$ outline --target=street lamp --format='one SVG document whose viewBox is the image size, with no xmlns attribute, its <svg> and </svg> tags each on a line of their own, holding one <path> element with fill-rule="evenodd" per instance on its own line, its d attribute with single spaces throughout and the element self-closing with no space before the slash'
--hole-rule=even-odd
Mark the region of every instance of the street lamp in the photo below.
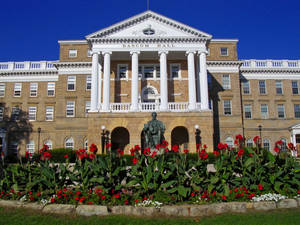
<svg viewBox="0 0 300 225">
<path fill-rule="evenodd" d="M 40 137 L 41 129 L 39 126 L 37 130 L 38 132 L 38 150 L 40 150 Z"/>
<path fill-rule="evenodd" d="M 197 123 L 194 127 L 196 131 L 195 132 L 196 147 L 200 145 L 201 141 L 200 132 L 199 126 Z"/>
<path fill-rule="evenodd" d="M 262 145 L 262 126 L 260 125 L 258 126 L 260 138 L 260 148 Z"/>
<path fill-rule="evenodd" d="M 101 140 L 102 154 L 104 154 L 106 142 L 105 132 L 105 128 L 106 128 L 103 124 L 101 127 L 102 132 L 101 135 Z"/>
</svg>

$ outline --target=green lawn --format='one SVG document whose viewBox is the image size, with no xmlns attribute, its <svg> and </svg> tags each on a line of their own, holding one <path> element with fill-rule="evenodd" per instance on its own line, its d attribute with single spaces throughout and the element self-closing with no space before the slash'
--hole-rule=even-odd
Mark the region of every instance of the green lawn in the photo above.
<svg viewBox="0 0 300 225">
<path fill-rule="evenodd" d="M 118 224 L 147 225 L 151 224 L 155 225 L 162 224 L 166 225 L 189 224 L 197 224 L 206 225 L 210 224 L 217 225 L 224 225 L 228 224 L 233 225 L 294 225 L 300 224 L 300 209 L 278 210 L 270 212 L 266 212 L 242 214 L 229 214 L 203 218 L 194 218 L 190 219 L 178 218 L 141 218 L 121 216 L 95 217 L 67 216 L 59 215 L 50 215 L 42 214 L 36 211 L 20 209 L 8 209 L 0 208 L 0 224 L 7 225 L 80 225 L 86 224 L 91 225 L 103 225 Z"/>
</svg>

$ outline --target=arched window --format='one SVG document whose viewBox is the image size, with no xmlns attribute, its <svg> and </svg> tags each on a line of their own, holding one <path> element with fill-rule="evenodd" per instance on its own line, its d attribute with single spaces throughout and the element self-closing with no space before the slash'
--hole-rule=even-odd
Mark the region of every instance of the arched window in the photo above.
<svg viewBox="0 0 300 225">
<path fill-rule="evenodd" d="M 74 147 L 74 141 L 72 137 L 68 138 L 65 140 L 65 148 L 73 149 Z"/>
<path fill-rule="evenodd" d="M 33 140 L 30 140 L 27 145 L 27 147 L 26 145 L 27 151 L 28 153 L 32 153 L 32 155 L 35 151 L 35 144 Z"/>
<path fill-rule="evenodd" d="M 234 146 L 234 141 L 232 137 L 228 137 L 225 139 L 225 143 L 229 146 L 227 147 L 231 147 L 230 148 Z"/>
<path fill-rule="evenodd" d="M 250 139 L 247 139 L 246 143 L 246 147 L 253 147 L 253 141 L 250 137 Z"/>
<path fill-rule="evenodd" d="M 156 89 L 153 88 L 155 87 L 152 87 L 148 86 L 150 87 L 145 87 L 142 91 L 142 102 L 151 102 L 149 103 L 154 102 L 152 103 L 156 102 L 156 99 L 157 93 Z"/>
<path fill-rule="evenodd" d="M 281 148 L 281 152 L 286 152 L 287 150 L 287 142 L 285 138 L 281 138 L 282 143 Z"/>
<path fill-rule="evenodd" d="M 49 150 L 52 150 L 52 141 L 50 140 L 48 140 L 43 143 L 48 146 Z"/>
<path fill-rule="evenodd" d="M 88 148 L 88 139 L 85 139 L 84 142 L 84 148 L 87 152 Z"/>
<path fill-rule="evenodd" d="M 267 150 L 268 151 L 270 151 L 270 141 L 268 139 L 264 139 L 263 142 L 263 148 Z"/>
</svg>

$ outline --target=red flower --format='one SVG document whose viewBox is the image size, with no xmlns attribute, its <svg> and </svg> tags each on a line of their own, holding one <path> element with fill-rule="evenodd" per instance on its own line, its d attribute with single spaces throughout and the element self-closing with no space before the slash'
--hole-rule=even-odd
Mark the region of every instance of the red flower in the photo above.
<svg viewBox="0 0 300 225">
<path fill-rule="evenodd" d="M 156 153 L 158 152 L 154 151 L 151 156 L 153 158 L 158 154 Z"/>
<path fill-rule="evenodd" d="M 64 188 L 63 191 L 65 192 L 69 189 Z"/>
<path fill-rule="evenodd" d="M 143 200 L 146 201 L 147 199 L 147 197 L 144 197 Z"/>
<path fill-rule="evenodd" d="M 250 200 L 251 198 L 252 200 L 252 198 L 256 196 L 254 195 L 256 194 L 252 193 L 248 196 Z"/>
<path fill-rule="evenodd" d="M 26 151 L 25 156 L 25 158 L 29 158 L 29 152 Z"/>
<path fill-rule="evenodd" d="M 34 193 L 30 192 L 27 194 L 31 195 Z M 11 189 L 11 191 L 12 191 L 12 190 Z"/>
<path fill-rule="evenodd" d="M 288 146 L 290 150 L 295 150 L 295 145 L 294 147 L 293 143 L 288 143 Z"/>
<path fill-rule="evenodd" d="M 103 195 L 101 197 L 102 200 L 106 199 L 106 197 L 107 196 Z"/>
<path fill-rule="evenodd" d="M 91 153 L 87 156 L 91 159 L 94 159 L 95 158 L 95 154 L 93 153 Z"/>
<path fill-rule="evenodd" d="M 107 143 L 106 146 L 106 148 L 110 148 L 112 144 L 111 143 Z"/>
<path fill-rule="evenodd" d="M 219 156 L 219 152 L 217 151 L 213 151 L 213 153 L 217 158 Z"/>
<path fill-rule="evenodd" d="M 88 202 L 88 205 L 93 205 L 95 203 L 91 202 Z"/>
<path fill-rule="evenodd" d="M 150 148 L 145 148 L 144 150 L 144 154 L 148 156 L 149 154 L 150 156 Z"/>
<path fill-rule="evenodd" d="M 298 194 L 300 194 L 300 190 L 298 190 Z"/>
<path fill-rule="evenodd" d="M 55 199 L 53 198 L 52 197 L 50 201 L 52 202 L 50 203 L 53 203 L 55 202 Z"/>
<path fill-rule="evenodd" d="M 276 142 L 275 145 L 280 145 L 280 146 L 284 143 L 282 142 L 284 141 L 280 140 Z"/>
<path fill-rule="evenodd" d="M 91 144 L 90 148 L 89 146 L 89 151 L 93 153 L 96 153 L 98 150 L 97 146 L 95 144 Z"/>
<path fill-rule="evenodd" d="M 138 163 L 138 160 L 135 156 L 133 159 L 133 163 L 134 165 Z"/>
<path fill-rule="evenodd" d="M 177 153 L 179 150 L 179 146 L 177 145 L 173 145 L 172 147 L 172 151 L 175 153 Z"/>
<path fill-rule="evenodd" d="M 241 141 L 244 139 L 242 135 L 241 134 L 237 134 L 239 135 L 236 135 L 235 139 Z"/>
<path fill-rule="evenodd" d="M 30 201 L 34 201 L 34 197 L 32 196 L 30 196 Z"/>
<path fill-rule="evenodd" d="M 120 193 L 116 193 L 118 194 L 114 194 L 113 197 L 115 197 L 117 199 L 121 198 L 120 197 Z"/>
<path fill-rule="evenodd" d="M 263 190 L 263 186 L 260 184 L 258 184 L 258 188 L 259 190 Z"/>
<path fill-rule="evenodd" d="M 274 152 L 279 153 L 280 151 L 280 147 L 279 149 L 276 145 L 274 148 Z"/>
<path fill-rule="evenodd" d="M 257 144 L 258 144 L 258 143 L 260 139 L 260 137 L 259 136 L 255 136 L 253 139 L 254 143 Z"/>
<path fill-rule="evenodd" d="M 66 154 L 65 156 L 64 154 L 64 158 L 68 159 L 66 158 L 70 157 Z"/>
<path fill-rule="evenodd" d="M 187 154 L 189 153 L 189 150 L 188 149 L 184 149 L 184 153 Z"/>
<path fill-rule="evenodd" d="M 249 157 L 253 157 L 253 154 L 251 153 L 249 153 Z"/>
<path fill-rule="evenodd" d="M 126 199 L 124 202 L 125 205 L 128 205 L 129 203 L 128 199 L 127 201 Z"/>
<path fill-rule="evenodd" d="M 216 195 L 216 194 L 215 190 L 213 193 L 212 191 L 212 195 Z"/>
<path fill-rule="evenodd" d="M 224 195 L 222 195 L 222 199 L 226 200 L 228 198 Z"/>
<path fill-rule="evenodd" d="M 41 193 L 39 192 L 38 191 L 37 196 L 41 196 Z"/>
<path fill-rule="evenodd" d="M 194 197 L 195 195 L 194 191 L 193 193 L 192 191 L 191 196 Z"/>
<path fill-rule="evenodd" d="M 207 146 L 206 143 L 205 145 L 204 143 L 203 148 L 205 148 L 206 150 Z"/>
<path fill-rule="evenodd" d="M 236 188 L 233 190 L 236 192 L 239 190 Z"/>
<path fill-rule="evenodd" d="M 239 149 L 238 154 L 237 152 L 238 157 L 242 157 L 244 153 L 244 149 Z"/>
<path fill-rule="evenodd" d="M 85 199 L 85 197 L 82 197 L 82 199 L 81 197 L 79 201 L 82 203 Z"/>
<path fill-rule="evenodd" d="M 76 195 L 80 195 L 82 193 L 78 191 L 77 193 L 76 191 Z"/>
<path fill-rule="evenodd" d="M 75 201 L 79 201 L 79 197 L 77 195 L 74 199 Z"/>
<path fill-rule="evenodd" d="M 224 147 L 223 143 L 220 142 L 217 146 L 218 149 L 220 150 L 224 149 Z"/>
</svg>

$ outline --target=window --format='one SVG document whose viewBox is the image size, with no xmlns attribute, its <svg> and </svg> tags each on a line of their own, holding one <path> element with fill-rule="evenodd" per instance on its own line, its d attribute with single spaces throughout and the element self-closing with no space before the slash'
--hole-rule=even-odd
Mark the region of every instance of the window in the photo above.
<svg viewBox="0 0 300 225">
<path fill-rule="evenodd" d="M 246 80 L 242 82 L 243 90 L 243 94 L 250 94 L 250 82 L 247 80 Z"/>
<path fill-rule="evenodd" d="M 231 108 L 231 100 L 224 100 L 223 105 L 224 103 L 224 115 L 232 115 Z"/>
<path fill-rule="evenodd" d="M 125 65 L 118 65 L 118 79 L 127 79 L 128 77 L 128 66 L 127 64 Z"/>
<path fill-rule="evenodd" d="M 230 75 L 226 74 L 222 76 L 222 83 L 223 89 L 225 89 L 226 90 L 231 88 L 230 79 Z"/>
<path fill-rule="evenodd" d="M 155 69 L 156 74 L 156 78 L 160 78 L 160 66 L 156 66 Z"/>
<path fill-rule="evenodd" d="M 22 84 L 20 83 L 15 83 L 14 86 L 14 97 L 20 97 L 21 96 Z"/>
<path fill-rule="evenodd" d="M 54 107 L 52 106 L 46 106 L 46 111 L 45 120 L 48 121 L 53 121 L 54 115 Z"/>
<path fill-rule="evenodd" d="M 52 141 L 50 140 L 48 140 L 43 143 L 47 146 L 48 146 L 49 150 L 52 150 Z"/>
<path fill-rule="evenodd" d="M 246 146 L 249 147 L 253 147 L 253 140 L 252 139 L 248 139 L 246 142 Z"/>
<path fill-rule="evenodd" d="M 19 120 L 20 109 L 17 105 L 16 107 L 12 107 L 11 119 L 12 121 L 16 121 Z"/>
<path fill-rule="evenodd" d="M 3 121 L 4 115 L 4 107 L 0 107 L 0 121 Z"/>
<path fill-rule="evenodd" d="M 87 57 L 92 57 L 92 51 L 88 49 L 87 52 Z"/>
<path fill-rule="evenodd" d="M 223 47 L 223 48 L 220 49 L 221 56 L 228 56 L 228 48 Z"/>
<path fill-rule="evenodd" d="M 91 90 L 91 79 L 92 81 L 91 75 L 87 75 L 89 76 L 86 76 L 86 90 Z"/>
<path fill-rule="evenodd" d="M 4 97 L 5 95 L 5 83 L 0 83 L 0 97 Z"/>
<path fill-rule="evenodd" d="M 228 146 L 230 148 L 234 146 L 234 141 L 232 137 L 227 137 L 225 140 L 225 142 Z"/>
<path fill-rule="evenodd" d="M 178 78 L 182 77 L 180 75 L 180 66 L 177 64 L 171 64 L 170 68 L 171 74 L 171 78 Z"/>
<path fill-rule="evenodd" d="M 282 81 L 276 81 L 276 94 L 283 94 L 282 87 Z"/>
<path fill-rule="evenodd" d="M 270 141 L 268 139 L 264 139 L 263 142 L 263 148 L 267 150 L 268 151 L 270 151 Z"/>
<path fill-rule="evenodd" d="M 37 97 L 38 85 L 38 83 L 30 83 L 30 97 Z"/>
<path fill-rule="evenodd" d="M 296 81 L 292 81 L 292 93 L 295 95 L 299 94 L 298 82 Z"/>
<path fill-rule="evenodd" d="M 49 82 L 47 86 L 47 96 L 51 97 L 54 96 L 55 96 L 55 83 Z"/>
<path fill-rule="evenodd" d="M 85 139 L 84 142 L 84 148 L 87 152 L 88 150 L 88 146 L 89 148 L 88 143 L 88 139 Z"/>
<path fill-rule="evenodd" d="M 91 102 L 90 101 L 86 101 L 85 104 L 85 115 L 87 116 L 89 111 L 91 107 Z"/>
<path fill-rule="evenodd" d="M 76 82 L 76 76 L 68 76 L 67 81 L 67 90 L 69 91 L 73 91 L 75 90 Z"/>
<path fill-rule="evenodd" d="M 71 138 L 67 138 L 65 142 L 65 148 L 73 149 L 74 147 L 74 141 L 72 137 Z"/>
<path fill-rule="evenodd" d="M 69 52 L 69 58 L 73 58 L 77 57 L 77 50 L 73 49 L 70 49 Z"/>
<path fill-rule="evenodd" d="M 33 140 L 30 140 L 26 146 L 27 152 L 33 154 L 35 151 L 35 144 Z"/>
<path fill-rule="evenodd" d="M 285 116 L 285 109 L 283 104 L 278 104 L 277 106 L 278 118 L 284 118 Z"/>
<path fill-rule="evenodd" d="M 265 80 L 260 80 L 259 83 L 259 93 L 262 94 L 266 94 L 266 84 Z"/>
<path fill-rule="evenodd" d="M 282 143 L 281 148 L 281 152 L 287 152 L 287 142 L 285 138 L 281 138 Z"/>
<path fill-rule="evenodd" d="M 294 104 L 294 110 L 295 118 L 300 118 L 300 104 Z"/>
<path fill-rule="evenodd" d="M 251 104 L 245 104 L 244 107 L 244 114 L 246 119 L 251 119 L 252 117 L 252 108 Z"/>
<path fill-rule="evenodd" d="M 67 101 L 66 112 L 66 116 L 69 117 L 74 117 L 75 115 L 75 102 L 73 101 Z"/>
<path fill-rule="evenodd" d="M 154 66 L 145 66 L 144 69 L 144 77 L 147 78 L 153 78 L 154 76 Z"/>
<path fill-rule="evenodd" d="M 263 119 L 267 119 L 268 117 L 268 105 L 266 104 L 262 104 L 260 105 L 261 113 L 261 118 Z"/>
<path fill-rule="evenodd" d="M 29 107 L 28 113 L 28 117 L 29 121 L 35 121 L 36 119 L 36 109 L 37 111 L 36 107 Z"/>
</svg>

